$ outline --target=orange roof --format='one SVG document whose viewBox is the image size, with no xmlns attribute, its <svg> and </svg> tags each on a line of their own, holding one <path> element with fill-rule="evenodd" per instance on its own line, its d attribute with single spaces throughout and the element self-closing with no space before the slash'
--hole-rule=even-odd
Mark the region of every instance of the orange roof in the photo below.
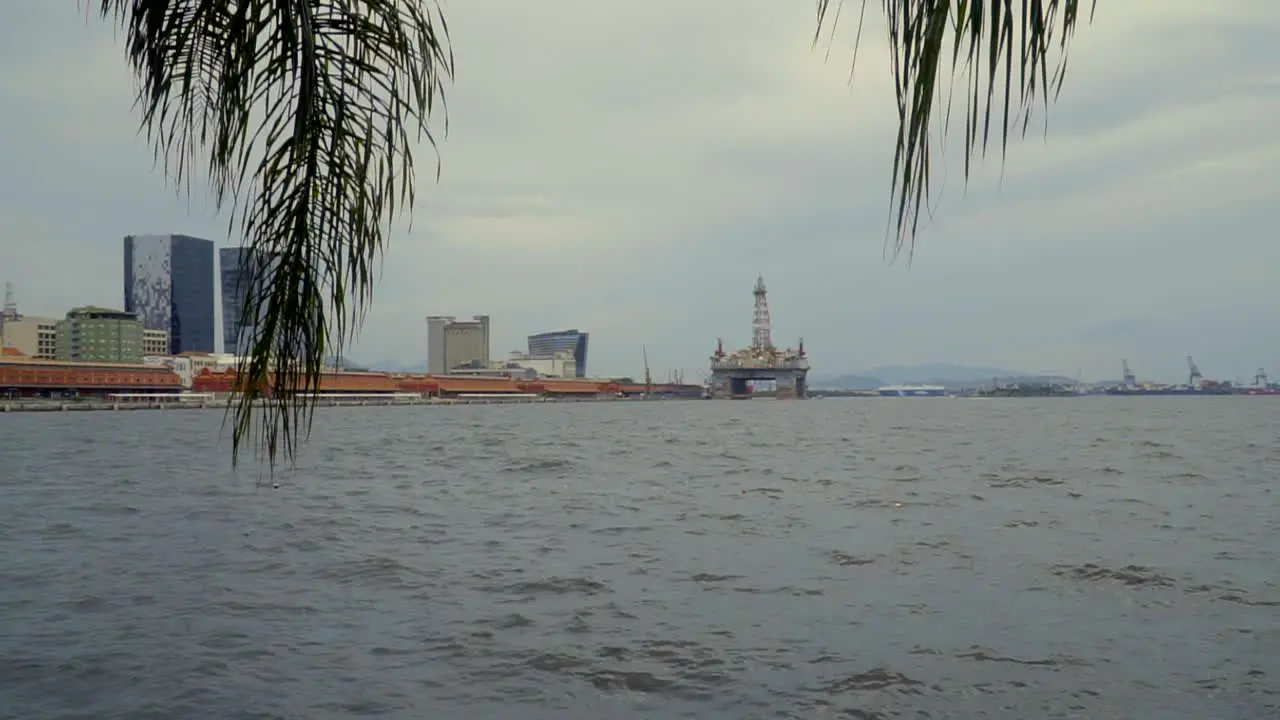
<svg viewBox="0 0 1280 720">
<path fill-rule="evenodd" d="M 28 357 L 26 355 L 16 348 L 7 346 L 0 347 L 0 356 L 20 358 Z"/>
<path fill-rule="evenodd" d="M 560 393 L 578 393 L 593 394 L 601 392 L 601 384 L 593 382 L 549 380 L 541 380 L 537 384 L 541 386 L 545 392 Z"/>
<path fill-rule="evenodd" d="M 513 393 L 520 391 L 515 382 L 507 378 L 452 378 L 444 376 L 436 376 L 434 379 L 441 391 L 446 392 L 468 393 L 479 392 L 508 392 Z"/>
</svg>

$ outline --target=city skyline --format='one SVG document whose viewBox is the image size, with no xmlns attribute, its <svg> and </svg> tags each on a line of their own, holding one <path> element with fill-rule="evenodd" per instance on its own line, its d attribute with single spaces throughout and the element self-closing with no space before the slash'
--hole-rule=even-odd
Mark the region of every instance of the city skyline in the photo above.
<svg viewBox="0 0 1280 720">
<path fill-rule="evenodd" d="M 1075 36 L 1071 67 L 1045 133 L 1038 112 L 1026 140 L 1013 139 L 1003 168 L 997 151 L 975 165 L 967 188 L 959 152 L 936 155 L 938 197 L 911 266 L 882 257 L 896 116 L 881 17 L 869 13 L 854 81 L 848 82 L 855 23 L 841 24 L 830 53 L 812 47 L 812 8 L 751 0 L 729 15 L 720 7 L 648 3 L 607 14 L 552 0 L 538 6 L 498 0 L 448 11 L 457 47 L 484 47 L 465 55 L 466 70 L 449 90 L 450 134 L 441 138 L 442 172 L 438 185 L 430 148 L 418 151 L 419 192 L 413 227 L 395 223 L 364 330 L 345 354 L 369 363 L 419 364 L 424 356 L 423 317 L 438 307 L 490 313 L 494 349 L 522 348 L 529 332 L 574 326 L 591 330 L 591 375 L 635 374 L 645 347 L 655 373 L 674 368 L 702 378 L 718 336 L 731 348 L 750 343 L 750 282 L 762 271 L 769 281 L 775 342 L 789 346 L 804 336 L 816 375 L 936 361 L 1115 379 L 1123 357 L 1149 379 L 1179 382 L 1189 353 L 1215 378 L 1250 377 L 1259 365 L 1280 372 L 1280 339 L 1270 332 L 1280 294 L 1270 276 L 1280 260 L 1272 235 L 1280 143 L 1258 119 L 1280 111 L 1280 83 L 1271 67 L 1270 38 L 1280 31 L 1280 7 L 1234 0 L 1209 5 L 1178 0 L 1176 12 L 1143 11 L 1138 3 L 1109 3 Z M 11 122 L 14 141 L 0 147 L 1 225 L 7 229 L 4 259 L 25 308 L 54 315 L 75 305 L 119 305 L 115 238 L 139 228 L 172 228 L 227 244 L 227 215 L 213 212 L 207 189 L 197 178 L 188 197 L 167 184 L 137 126 L 132 80 L 110 23 L 78 23 L 56 4 L 20 3 L 0 30 L 0 101 L 23 110 Z M 540 38 L 562 38 L 587 37 L 548 48 Z"/>
</svg>

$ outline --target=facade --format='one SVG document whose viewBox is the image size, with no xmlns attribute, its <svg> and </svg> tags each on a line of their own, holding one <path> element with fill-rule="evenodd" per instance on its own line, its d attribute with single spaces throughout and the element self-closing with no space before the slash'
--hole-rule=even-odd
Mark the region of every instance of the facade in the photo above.
<svg viewBox="0 0 1280 720">
<path fill-rule="evenodd" d="M 169 350 L 169 336 L 167 331 L 142 328 L 142 337 L 143 357 L 150 356 L 167 355 Z"/>
<path fill-rule="evenodd" d="M 209 240 L 183 235 L 130 235 L 124 238 L 124 298 L 126 311 L 136 313 L 144 328 L 165 331 L 169 334 L 169 355 L 189 351 L 210 352 L 215 351 L 214 244 Z"/>
<path fill-rule="evenodd" d="M 459 321 L 453 316 L 428 316 L 428 374 L 446 374 L 457 368 L 487 368 L 490 364 L 490 324 L 488 315 L 475 315 L 471 321 Z"/>
<path fill-rule="evenodd" d="M 574 359 L 574 377 L 586 377 L 588 342 L 589 334 L 573 329 L 568 330 L 547 332 L 528 336 L 528 355 L 532 357 L 550 357 L 561 352 L 570 352 Z"/>
<path fill-rule="evenodd" d="M 143 328 L 135 313 L 97 307 L 81 307 L 69 311 L 64 319 L 57 323 L 56 332 L 57 359 L 61 361 L 140 364 L 143 356 Z"/>
<path fill-rule="evenodd" d="M 182 389 L 178 378 L 166 368 L 150 366 L 114 363 L 63 362 L 46 360 L 0 358 L 0 397 L 59 397 L 78 396 L 82 397 L 107 396 L 116 393 L 178 392 Z"/>
<path fill-rule="evenodd" d="M 504 368 L 520 368 L 527 371 L 527 375 L 534 377 L 566 379 L 580 377 L 577 373 L 577 366 L 576 359 L 571 351 L 564 350 L 546 355 L 533 355 L 517 352 L 512 352 L 508 360 L 500 365 Z"/>
<path fill-rule="evenodd" d="M 142 361 L 149 366 L 162 366 L 171 370 L 179 379 L 183 388 L 192 389 L 196 379 L 206 372 L 216 374 L 235 370 L 238 366 L 240 358 L 234 355 L 225 353 L 219 354 L 191 352 L 176 356 L 147 357 Z"/>
<path fill-rule="evenodd" d="M 268 253 L 245 247 L 219 249 L 219 264 L 224 352 L 236 354 L 248 354 L 255 333 L 256 323 L 262 319 L 261 313 L 255 321 L 246 324 L 243 315 L 246 302 L 255 286 L 261 302 L 260 308 L 265 311 L 265 292 L 270 286 L 279 259 Z"/>
<path fill-rule="evenodd" d="M 14 349 L 25 356 L 36 359 L 52 360 L 57 357 L 56 340 L 56 329 L 58 321 L 54 318 L 15 315 L 6 318 L 0 332 L 0 346 Z"/>
</svg>

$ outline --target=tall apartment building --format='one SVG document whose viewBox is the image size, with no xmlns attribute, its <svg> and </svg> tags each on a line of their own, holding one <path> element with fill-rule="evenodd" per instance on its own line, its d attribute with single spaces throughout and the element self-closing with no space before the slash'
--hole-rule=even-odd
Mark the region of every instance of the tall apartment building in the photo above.
<svg viewBox="0 0 1280 720">
<path fill-rule="evenodd" d="M 64 319 L 57 323 L 57 359 L 64 361 L 131 363 L 136 364 L 143 362 L 143 327 L 136 313 L 88 306 L 70 310 Z"/>
<path fill-rule="evenodd" d="M 471 321 L 459 321 L 453 316 L 431 316 L 427 317 L 428 329 L 428 373 L 443 374 L 460 367 L 488 367 L 490 360 L 490 320 L 488 315 L 475 315 Z"/>
<path fill-rule="evenodd" d="M 527 336 L 528 356 L 536 358 L 550 358 L 560 353 L 572 353 L 574 364 L 574 373 L 576 377 L 586 377 L 587 357 L 589 334 L 575 329 L 553 331 Z"/>
<path fill-rule="evenodd" d="M 192 351 L 209 352 L 215 351 L 214 246 L 212 241 L 184 235 L 170 234 L 166 235 L 131 235 L 124 238 L 124 303 L 126 311 L 136 313 L 144 328 L 168 332 L 170 354 Z"/>
<path fill-rule="evenodd" d="M 255 290 L 261 302 L 260 309 L 265 310 L 265 293 L 270 286 L 280 258 L 246 247 L 219 248 L 219 262 L 224 352 L 239 355 L 248 354 L 256 326 L 263 318 L 261 311 L 257 318 L 246 324 L 243 315 L 246 301 Z"/>
</svg>

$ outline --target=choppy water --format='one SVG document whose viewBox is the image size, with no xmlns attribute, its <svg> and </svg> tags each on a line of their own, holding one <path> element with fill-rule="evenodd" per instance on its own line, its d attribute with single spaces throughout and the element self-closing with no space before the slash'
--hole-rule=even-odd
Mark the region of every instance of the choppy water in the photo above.
<svg viewBox="0 0 1280 720">
<path fill-rule="evenodd" d="M 16 718 L 867 718 L 1257 718 L 1280 715 L 1280 514 L 1277 498 L 1279 403 L 1271 398 L 1059 400 L 829 400 L 821 402 L 697 402 L 324 410 L 298 470 L 282 474 L 278 490 L 250 471 L 231 472 L 217 412 L 37 414 L 0 417 L 0 716 Z"/>
</svg>

